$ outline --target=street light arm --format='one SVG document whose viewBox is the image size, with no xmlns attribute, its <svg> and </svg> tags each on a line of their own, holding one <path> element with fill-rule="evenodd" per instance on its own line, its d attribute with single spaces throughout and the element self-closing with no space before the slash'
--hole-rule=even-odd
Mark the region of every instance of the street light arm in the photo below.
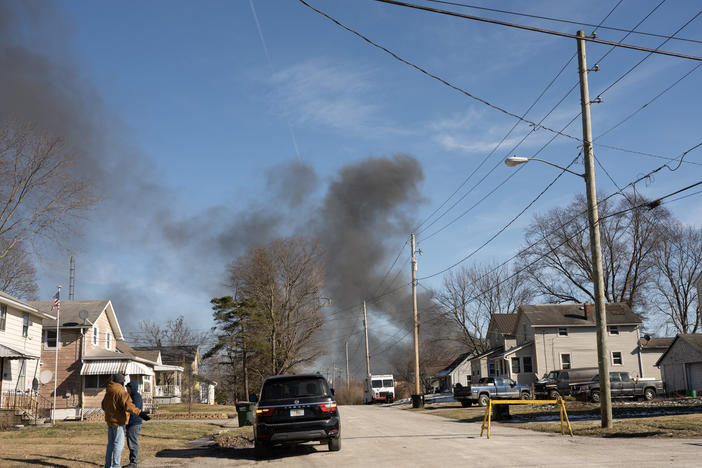
<svg viewBox="0 0 702 468">
<path fill-rule="evenodd" d="M 557 168 L 572 174 L 580 177 L 584 179 L 585 178 L 585 174 L 579 173 L 577 173 L 566 168 L 551 162 L 542 159 L 536 158 L 528 158 L 528 160 L 530 160 L 539 161 Z"/>
</svg>

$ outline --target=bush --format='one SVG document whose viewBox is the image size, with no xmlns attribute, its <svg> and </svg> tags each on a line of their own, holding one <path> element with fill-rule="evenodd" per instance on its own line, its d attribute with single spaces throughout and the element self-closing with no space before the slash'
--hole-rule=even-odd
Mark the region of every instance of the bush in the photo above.
<svg viewBox="0 0 702 468">
<path fill-rule="evenodd" d="M 347 387 L 345 385 L 339 388 L 335 389 L 335 399 L 339 405 L 358 405 L 363 404 L 363 383 L 353 382 Z"/>
</svg>

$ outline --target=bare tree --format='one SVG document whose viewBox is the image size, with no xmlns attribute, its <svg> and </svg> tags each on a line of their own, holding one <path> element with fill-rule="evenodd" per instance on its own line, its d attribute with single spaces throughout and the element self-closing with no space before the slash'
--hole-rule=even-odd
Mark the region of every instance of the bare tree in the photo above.
<svg viewBox="0 0 702 468">
<path fill-rule="evenodd" d="M 677 223 L 664 228 L 666 239 L 656 251 L 654 257 L 658 272 L 653 290 L 653 301 L 660 313 L 668 319 L 678 333 L 697 333 L 702 324 L 702 316 L 696 290 L 695 280 L 702 274 L 702 230 L 684 226 Z"/>
<path fill-rule="evenodd" d="M 311 362 L 319 356 L 320 349 L 313 339 L 323 324 L 321 311 L 328 303 L 322 296 L 324 269 L 323 253 L 318 243 L 304 238 L 294 237 L 276 240 L 264 247 L 256 248 L 233 263 L 230 269 L 230 284 L 235 292 L 234 299 L 252 304 L 254 310 L 251 333 L 257 329 L 259 339 L 254 341 L 254 345 L 265 351 L 269 357 L 266 367 L 258 370 L 269 376 L 291 371 L 304 364 Z"/>
<path fill-rule="evenodd" d="M 526 232 L 526 243 L 531 246 L 521 253 L 520 262 L 525 265 L 529 282 L 552 302 L 595 302 L 592 284 L 592 270 L 586 202 L 583 196 L 577 196 L 572 204 L 564 208 L 556 208 L 541 216 L 536 216 Z M 662 207 L 650 209 L 633 208 L 645 201 L 635 195 L 630 195 L 617 203 L 610 199 L 603 199 L 599 206 L 605 297 L 607 302 L 626 302 L 641 313 L 646 299 L 645 290 L 655 275 L 652 253 L 659 247 L 662 239 L 660 226 L 670 221 L 670 213 Z"/>
<path fill-rule="evenodd" d="M 0 237 L 3 241 L 0 247 L 0 258 L 4 258 L 19 244 L 38 236 L 59 241 L 71 231 L 72 222 L 96 202 L 89 185 L 85 179 L 76 175 L 73 170 L 76 160 L 76 155 L 67 150 L 60 138 L 40 132 L 32 126 L 11 121 L 2 121 L 0 125 L 0 189 Z"/>
<path fill-rule="evenodd" d="M 138 325 L 140 332 L 137 339 L 135 340 L 137 345 L 146 346 L 190 346 L 194 345 L 201 346 L 209 339 L 209 333 L 205 332 L 197 332 L 186 324 L 183 314 L 175 319 L 168 321 L 163 325 L 153 321 L 141 321 Z"/>
<path fill-rule="evenodd" d="M 444 279 L 442 288 L 435 296 L 443 315 L 450 319 L 460 332 L 467 350 L 481 352 L 487 350 L 487 330 L 492 316 L 497 313 L 515 313 L 520 304 L 527 303 L 534 297 L 534 291 L 524 280 L 523 275 L 518 273 L 511 276 L 508 266 L 475 265 L 448 273 Z"/>
<path fill-rule="evenodd" d="M 13 248 L 8 251 L 4 257 L 0 258 L 0 290 L 22 299 L 29 300 L 37 300 L 38 288 L 36 282 L 36 272 L 30 255 L 25 248 L 23 244 L 19 243 Z"/>
</svg>

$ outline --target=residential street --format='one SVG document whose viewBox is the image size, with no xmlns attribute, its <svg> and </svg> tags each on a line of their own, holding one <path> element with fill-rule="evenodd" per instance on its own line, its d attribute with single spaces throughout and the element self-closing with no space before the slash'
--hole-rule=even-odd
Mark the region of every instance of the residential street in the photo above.
<svg viewBox="0 0 702 468">
<path fill-rule="evenodd" d="M 609 466 L 659 467 L 664 466 L 686 467 L 699 466 L 699 457 L 702 452 L 702 439 L 680 439 L 618 438 L 604 439 L 580 437 L 566 437 L 499 426 L 494 427 L 490 439 L 480 438 L 480 424 L 464 423 L 427 414 L 379 406 L 345 406 L 341 409 L 342 421 L 342 450 L 335 453 L 328 452 L 326 445 L 308 445 L 295 448 L 276 448 L 269 459 L 258 461 L 253 459 L 253 449 L 212 450 L 204 448 L 171 452 L 139 463 L 143 467 L 188 466 L 192 467 L 237 466 L 257 465 L 294 467 L 361 466 L 440 466 L 531 467 L 573 464 L 592 467 Z"/>
</svg>

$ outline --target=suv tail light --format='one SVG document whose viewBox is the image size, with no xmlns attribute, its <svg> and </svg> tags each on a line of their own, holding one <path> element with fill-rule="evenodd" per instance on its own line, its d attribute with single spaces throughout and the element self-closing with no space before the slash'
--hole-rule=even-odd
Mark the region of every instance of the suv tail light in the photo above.
<svg viewBox="0 0 702 468">
<path fill-rule="evenodd" d="M 319 405 L 320 409 L 324 412 L 332 412 L 336 411 L 337 407 L 337 403 L 335 402 L 330 402 L 328 403 L 324 403 Z"/>
<path fill-rule="evenodd" d="M 273 408 L 259 408 L 257 409 L 256 410 L 256 415 L 259 416 L 272 416 L 273 414 Z"/>
</svg>

